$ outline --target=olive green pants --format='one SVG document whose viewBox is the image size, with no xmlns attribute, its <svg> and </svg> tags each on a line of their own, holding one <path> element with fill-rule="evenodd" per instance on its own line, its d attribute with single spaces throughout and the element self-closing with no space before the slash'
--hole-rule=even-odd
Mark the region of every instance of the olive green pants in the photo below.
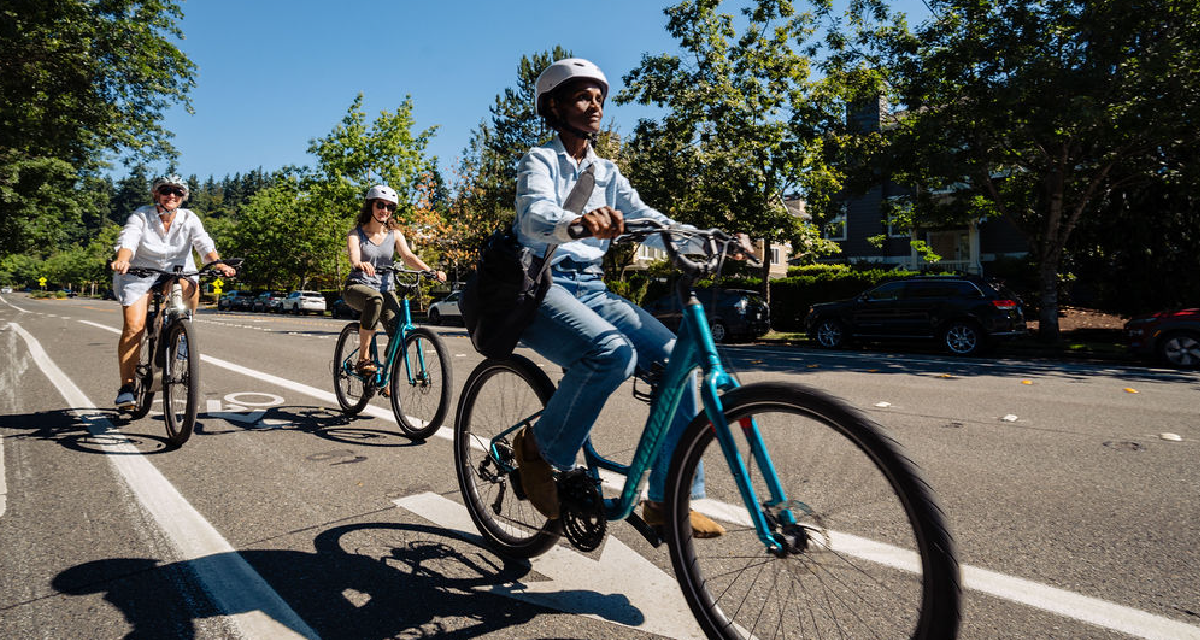
<svg viewBox="0 0 1200 640">
<path fill-rule="evenodd" d="M 374 329 L 380 320 L 383 320 L 385 330 L 391 333 L 401 312 L 398 300 L 392 292 L 382 292 L 364 284 L 351 284 L 344 289 L 343 298 L 347 304 L 361 312 L 360 327 L 367 329 Z"/>
</svg>

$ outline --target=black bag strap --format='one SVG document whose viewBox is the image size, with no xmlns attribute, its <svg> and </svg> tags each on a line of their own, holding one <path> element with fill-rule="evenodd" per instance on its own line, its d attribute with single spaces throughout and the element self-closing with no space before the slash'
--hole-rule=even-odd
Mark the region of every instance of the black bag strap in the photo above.
<svg viewBox="0 0 1200 640">
<path fill-rule="evenodd" d="M 563 209 L 576 214 L 582 214 L 583 209 L 590 197 L 595 185 L 595 163 L 593 162 L 582 173 L 563 203 Z M 558 244 L 549 244 L 543 258 L 543 272 L 549 268 L 550 257 L 557 248 Z"/>
</svg>

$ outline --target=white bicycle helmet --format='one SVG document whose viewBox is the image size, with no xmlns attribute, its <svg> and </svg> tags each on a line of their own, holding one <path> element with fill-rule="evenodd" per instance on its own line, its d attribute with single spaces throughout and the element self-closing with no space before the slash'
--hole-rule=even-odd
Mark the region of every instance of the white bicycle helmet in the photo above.
<svg viewBox="0 0 1200 640">
<path fill-rule="evenodd" d="M 570 58 L 554 62 L 541 73 L 536 82 L 536 110 L 539 115 L 546 116 L 545 110 L 546 104 L 545 98 L 557 88 L 567 81 L 582 78 L 594 80 L 601 85 L 602 96 L 606 99 L 609 88 L 609 84 L 603 72 L 593 63 L 587 60 L 579 58 Z"/>
<path fill-rule="evenodd" d="M 365 196 L 366 201 L 376 199 L 388 201 L 394 204 L 398 204 L 398 196 L 395 190 L 383 184 L 378 184 L 371 187 L 367 192 Z"/>
<path fill-rule="evenodd" d="M 185 180 L 179 176 L 173 174 L 157 178 L 153 181 L 151 191 L 152 196 L 157 194 L 160 187 L 165 186 L 174 186 L 180 188 L 183 192 L 183 199 L 185 202 L 189 195 L 189 189 Z"/>
</svg>

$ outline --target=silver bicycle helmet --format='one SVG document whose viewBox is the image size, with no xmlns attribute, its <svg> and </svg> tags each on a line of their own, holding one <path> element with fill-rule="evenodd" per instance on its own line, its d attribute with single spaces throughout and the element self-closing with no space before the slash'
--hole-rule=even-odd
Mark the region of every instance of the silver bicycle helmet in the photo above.
<svg viewBox="0 0 1200 640">
<path fill-rule="evenodd" d="M 606 98 L 609 90 L 609 85 L 605 75 L 594 63 L 585 59 L 577 58 L 570 58 L 554 62 L 541 73 L 536 82 L 536 110 L 539 115 L 547 116 L 546 107 L 546 97 L 561 85 L 568 81 L 581 78 L 593 80 L 600 84 L 603 97 Z"/>
<path fill-rule="evenodd" d="M 160 187 L 165 186 L 174 186 L 180 188 L 183 192 L 183 200 L 187 199 L 189 195 L 189 189 L 185 180 L 177 175 L 173 174 L 161 177 L 155 179 L 152 184 L 151 193 L 152 197 L 157 193 Z"/>
<path fill-rule="evenodd" d="M 378 184 L 371 187 L 367 192 L 365 196 L 366 201 L 376 199 L 388 201 L 394 204 L 398 204 L 398 196 L 395 190 L 383 184 Z"/>
</svg>

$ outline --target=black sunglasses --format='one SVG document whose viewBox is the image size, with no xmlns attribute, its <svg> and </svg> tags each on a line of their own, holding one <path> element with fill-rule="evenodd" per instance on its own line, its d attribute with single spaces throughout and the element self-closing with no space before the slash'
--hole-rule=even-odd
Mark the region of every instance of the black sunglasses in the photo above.
<svg viewBox="0 0 1200 640">
<path fill-rule="evenodd" d="M 386 209 L 390 212 L 393 212 L 397 209 L 396 204 L 385 202 L 380 200 L 376 200 L 374 206 L 378 209 Z"/>
<path fill-rule="evenodd" d="M 158 189 L 158 194 L 162 196 L 172 195 L 180 197 L 184 196 L 185 192 L 181 189 L 177 187 L 169 186 L 163 186 Z"/>
</svg>

